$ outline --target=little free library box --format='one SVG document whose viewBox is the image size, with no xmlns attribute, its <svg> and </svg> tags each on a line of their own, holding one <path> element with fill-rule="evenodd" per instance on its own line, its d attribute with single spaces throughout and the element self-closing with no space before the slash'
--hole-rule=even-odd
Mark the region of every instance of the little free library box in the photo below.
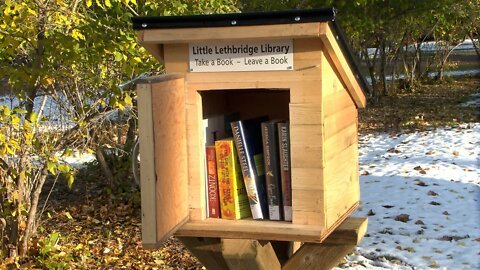
<svg viewBox="0 0 480 270">
<path fill-rule="evenodd" d="M 338 237 L 349 238 L 354 246 L 366 231 L 366 219 L 349 217 L 359 204 L 358 145 L 358 109 L 366 106 L 365 92 L 367 88 L 343 34 L 336 21 L 333 8 L 323 9 L 248 13 L 160 17 L 133 17 L 133 25 L 138 34 L 138 41 L 159 61 L 164 64 L 166 75 L 148 78 L 137 85 L 138 97 L 141 165 L 142 239 L 145 246 L 154 248 L 173 234 L 180 237 L 205 237 L 209 238 L 293 241 L 308 243 L 324 243 L 343 226 L 352 234 Z M 290 131 L 291 221 L 258 220 L 251 218 L 233 220 L 208 217 L 205 150 L 207 141 L 204 122 L 210 116 L 235 113 L 241 120 L 261 116 L 288 121 Z"/>
</svg>

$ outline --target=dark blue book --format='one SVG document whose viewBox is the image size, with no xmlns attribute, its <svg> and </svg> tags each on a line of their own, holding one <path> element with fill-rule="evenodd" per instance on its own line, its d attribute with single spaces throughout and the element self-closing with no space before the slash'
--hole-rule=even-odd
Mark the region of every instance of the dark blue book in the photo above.
<svg viewBox="0 0 480 270">
<path fill-rule="evenodd" d="M 263 148 L 261 127 L 261 123 L 267 121 L 269 117 L 259 117 L 251 119 L 231 122 L 232 131 L 239 159 L 242 171 L 242 173 L 249 201 L 253 219 L 269 219 L 269 212 L 266 188 L 264 162 L 263 157 Z"/>
</svg>

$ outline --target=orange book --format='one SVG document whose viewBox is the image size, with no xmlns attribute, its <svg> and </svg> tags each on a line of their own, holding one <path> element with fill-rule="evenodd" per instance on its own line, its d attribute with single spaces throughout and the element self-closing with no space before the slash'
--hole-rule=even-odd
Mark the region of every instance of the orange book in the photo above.
<svg viewBox="0 0 480 270">
<path fill-rule="evenodd" d="M 233 138 L 228 138 L 226 139 L 215 141 L 216 158 L 217 164 L 217 171 L 219 195 L 220 203 L 221 217 L 225 219 L 239 219 L 249 217 L 251 216 L 250 206 L 243 180 L 237 154 L 234 143 Z"/>
<path fill-rule="evenodd" d="M 207 167 L 206 165 L 207 173 L 207 195 L 208 201 L 209 217 L 214 218 L 220 218 L 220 210 L 218 188 L 218 184 L 217 171 L 215 150 L 215 146 L 206 146 L 206 155 Z"/>
</svg>

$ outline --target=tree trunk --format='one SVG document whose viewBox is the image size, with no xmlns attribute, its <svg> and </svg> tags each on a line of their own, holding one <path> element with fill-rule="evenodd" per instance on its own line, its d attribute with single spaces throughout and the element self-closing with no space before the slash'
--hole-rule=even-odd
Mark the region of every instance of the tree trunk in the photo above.
<svg viewBox="0 0 480 270">
<path fill-rule="evenodd" d="M 468 36 L 471 41 L 472 39 L 472 43 L 476 53 L 479 58 L 480 58 L 480 47 L 475 43 L 474 38 L 472 34 L 473 33 L 468 33 Z M 476 42 L 480 41 L 480 38 L 479 40 Z"/>
<path fill-rule="evenodd" d="M 31 197 L 30 208 L 28 213 L 27 222 L 26 226 L 21 245 L 19 249 L 19 256 L 25 256 L 28 249 L 28 243 L 30 238 L 35 234 L 37 227 L 37 214 L 38 204 L 41 192 L 44 184 L 48 175 L 47 165 L 45 165 L 41 170 L 40 175 Z"/>
<path fill-rule="evenodd" d="M 104 175 L 107 179 L 107 183 L 111 189 L 114 185 L 114 178 L 112 173 L 105 159 L 103 148 L 100 146 L 98 146 L 96 150 L 96 155 L 97 161 L 98 161 Z"/>
<path fill-rule="evenodd" d="M 366 58 L 366 62 L 369 72 L 371 80 L 372 90 L 372 97 L 374 97 L 375 101 L 378 101 L 378 95 L 379 97 L 378 91 L 378 87 L 376 77 L 376 75 L 375 60 L 377 56 L 378 52 L 378 48 L 377 47 L 374 54 L 373 61 L 370 57 L 368 53 L 368 48 L 364 47 L 364 54 Z"/>
<path fill-rule="evenodd" d="M 386 48 L 386 44 L 385 40 L 382 40 L 380 43 L 380 49 L 381 47 L 380 54 L 380 78 L 382 82 L 382 96 L 386 96 L 387 94 L 387 90 L 386 71 Z"/>
</svg>

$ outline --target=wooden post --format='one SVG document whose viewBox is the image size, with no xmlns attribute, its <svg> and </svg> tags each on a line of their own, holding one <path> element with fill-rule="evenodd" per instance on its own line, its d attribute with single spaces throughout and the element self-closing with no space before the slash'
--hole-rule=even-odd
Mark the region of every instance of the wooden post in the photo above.
<svg viewBox="0 0 480 270">
<path fill-rule="evenodd" d="M 222 254 L 222 242 L 220 238 L 191 237 L 177 237 L 189 250 L 207 269 L 217 270 L 228 270 L 229 268 Z"/>
<path fill-rule="evenodd" d="M 340 261 L 343 258 L 351 251 L 354 249 L 355 245 L 346 245 L 324 246 L 320 244 L 305 243 L 292 257 L 282 268 L 282 270 L 325 270 L 330 269 L 336 266 Z"/>
<path fill-rule="evenodd" d="M 202 262 L 207 269 L 232 270 L 241 270 L 245 269 L 252 270 L 324 270 L 333 268 L 361 241 L 366 232 L 368 222 L 367 218 L 360 218 L 350 217 L 345 220 L 332 234 L 321 243 L 305 243 L 296 251 L 300 242 L 272 241 L 273 242 L 253 240 L 209 238 L 199 237 L 177 237 L 191 252 L 195 256 Z"/>
<path fill-rule="evenodd" d="M 230 270 L 242 270 L 246 269 L 253 270 L 280 270 L 280 263 L 270 242 L 253 240 L 233 239 L 223 239 L 223 255 L 228 265 Z"/>
</svg>

